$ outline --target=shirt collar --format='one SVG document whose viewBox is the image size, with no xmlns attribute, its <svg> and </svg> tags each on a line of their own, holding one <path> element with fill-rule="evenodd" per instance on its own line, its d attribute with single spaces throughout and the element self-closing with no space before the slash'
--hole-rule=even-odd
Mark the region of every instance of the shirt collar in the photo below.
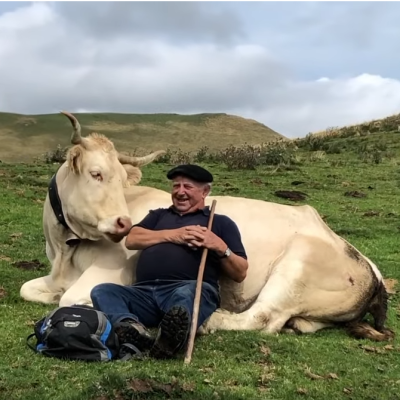
<svg viewBox="0 0 400 400">
<path fill-rule="evenodd" d="M 206 216 L 209 216 L 210 214 L 210 207 L 208 206 L 203 207 L 205 208 L 199 209 L 198 209 L 190 213 L 184 215 L 188 215 L 202 213 Z M 175 208 L 172 204 L 168 209 L 175 213 L 180 215 L 180 214 Z"/>
</svg>

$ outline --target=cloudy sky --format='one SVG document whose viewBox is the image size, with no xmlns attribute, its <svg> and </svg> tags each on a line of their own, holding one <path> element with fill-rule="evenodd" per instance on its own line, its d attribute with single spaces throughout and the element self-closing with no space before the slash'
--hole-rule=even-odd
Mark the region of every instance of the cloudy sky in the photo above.
<svg viewBox="0 0 400 400">
<path fill-rule="evenodd" d="M 73 112 L 81 111 L 149 113 L 162 112 L 180 113 L 223 112 L 255 119 L 288 137 L 301 137 L 309 132 L 373 119 L 400 112 L 400 3 L 396 2 L 169 2 L 0 2 L 0 111 L 32 114 L 57 112 L 63 108 Z"/>
</svg>

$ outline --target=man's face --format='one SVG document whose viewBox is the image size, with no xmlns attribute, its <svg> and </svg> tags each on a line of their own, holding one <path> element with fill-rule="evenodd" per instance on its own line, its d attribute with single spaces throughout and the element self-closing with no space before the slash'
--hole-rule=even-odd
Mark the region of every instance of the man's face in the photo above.
<svg viewBox="0 0 400 400">
<path fill-rule="evenodd" d="M 176 176 L 172 181 L 172 190 L 171 195 L 173 204 L 178 211 L 182 213 L 190 212 L 196 209 L 204 207 L 204 200 L 209 192 L 209 188 L 206 184 L 197 182 L 187 177 L 181 176 Z"/>
</svg>

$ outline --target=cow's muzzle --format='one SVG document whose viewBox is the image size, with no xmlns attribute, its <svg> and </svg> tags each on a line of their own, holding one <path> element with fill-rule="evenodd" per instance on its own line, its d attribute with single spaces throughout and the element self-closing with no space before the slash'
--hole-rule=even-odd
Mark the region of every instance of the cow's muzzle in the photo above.
<svg viewBox="0 0 400 400">
<path fill-rule="evenodd" d="M 105 234 L 106 238 L 111 241 L 116 243 L 122 240 L 129 232 L 132 225 L 132 220 L 128 217 L 124 216 L 122 217 L 110 218 L 106 220 L 101 221 L 98 226 L 99 231 Z"/>
</svg>

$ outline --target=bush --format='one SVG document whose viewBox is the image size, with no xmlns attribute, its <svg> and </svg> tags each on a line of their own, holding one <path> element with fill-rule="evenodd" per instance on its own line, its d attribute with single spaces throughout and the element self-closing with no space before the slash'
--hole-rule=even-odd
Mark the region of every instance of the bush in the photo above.
<svg viewBox="0 0 400 400">
<path fill-rule="evenodd" d="M 192 163 L 194 158 L 192 154 L 189 152 L 185 152 L 178 148 L 178 150 L 174 152 L 171 158 L 171 162 L 174 164 L 185 164 Z"/>
<path fill-rule="evenodd" d="M 342 143 L 341 143 L 337 141 L 335 142 L 329 143 L 325 143 L 323 147 L 323 152 L 324 150 L 326 154 L 340 154 L 342 150 Z"/>
<path fill-rule="evenodd" d="M 191 153 L 182 151 L 179 147 L 177 150 L 171 150 L 169 147 L 166 151 L 166 153 L 159 157 L 153 162 L 157 163 L 176 164 L 185 164 L 190 163 L 192 162 L 194 157 Z"/>
<path fill-rule="evenodd" d="M 312 152 L 309 157 L 309 161 L 314 162 L 312 161 L 317 161 L 321 160 L 325 158 L 326 154 L 324 151 L 314 151 L 316 152 Z"/>
<path fill-rule="evenodd" d="M 61 147 L 61 145 L 57 145 L 57 148 L 54 150 L 46 152 L 43 157 L 46 164 L 54 163 L 60 163 L 60 164 L 66 161 L 66 156 L 68 151 L 68 147 Z"/>
<path fill-rule="evenodd" d="M 359 144 L 356 152 L 358 153 L 359 157 L 362 161 L 366 163 L 370 162 L 376 164 L 380 164 L 383 160 L 383 158 L 388 158 L 388 159 L 392 158 L 392 152 L 387 151 L 387 143 L 383 142 L 377 143 L 370 145 L 366 142 Z"/>
<path fill-rule="evenodd" d="M 304 149 L 312 151 L 323 150 L 324 143 L 331 139 L 327 136 L 321 136 L 313 135 L 312 133 L 308 133 L 303 139 L 301 139 L 296 143 L 298 147 L 304 148 Z"/>
<path fill-rule="evenodd" d="M 218 158 L 227 165 L 228 169 L 243 169 L 254 170 L 258 164 L 258 160 L 260 155 L 260 149 L 250 145 L 245 145 L 240 147 L 236 147 L 232 145 L 221 151 L 220 152 L 217 158 Z"/>
<path fill-rule="evenodd" d="M 209 158 L 209 150 L 208 146 L 202 146 L 197 152 L 194 157 L 195 162 L 203 162 L 208 160 Z"/>
<path fill-rule="evenodd" d="M 275 165 L 273 166 L 282 165 L 286 165 L 286 166 L 298 164 L 300 160 L 296 157 L 296 153 L 298 146 L 294 142 L 280 141 L 275 141 L 262 146 L 261 149 L 261 163 L 265 165 Z"/>
<path fill-rule="evenodd" d="M 300 164 L 300 159 L 296 156 L 297 147 L 294 141 L 277 140 L 278 141 L 257 145 L 250 145 L 246 144 L 241 146 L 235 146 L 231 145 L 225 149 L 214 155 L 211 155 L 206 158 L 209 161 L 223 162 L 227 165 L 228 169 L 243 169 L 254 170 L 258 166 L 262 165 L 281 166 L 290 166 Z"/>
</svg>

